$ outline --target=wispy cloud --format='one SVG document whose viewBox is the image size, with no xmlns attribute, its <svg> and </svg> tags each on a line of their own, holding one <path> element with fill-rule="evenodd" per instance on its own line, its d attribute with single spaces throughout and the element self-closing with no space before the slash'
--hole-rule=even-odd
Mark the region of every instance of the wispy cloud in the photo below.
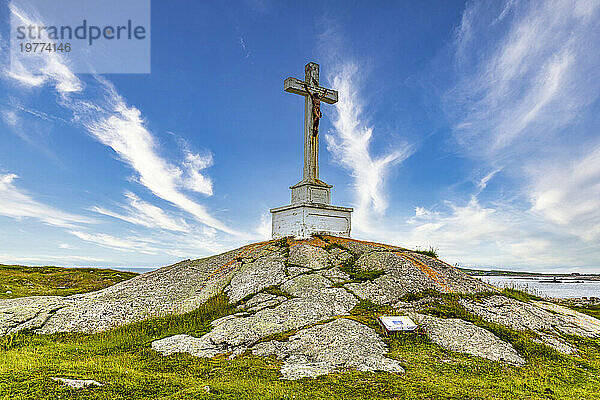
<svg viewBox="0 0 600 400">
<path fill-rule="evenodd" d="M 555 161 L 529 170 L 532 180 L 530 191 L 534 210 L 550 221 L 563 227 L 572 234 L 589 243 L 597 244 L 600 238 L 600 145 L 587 152 L 580 158 L 573 160 L 562 160 L 558 163 Z"/>
<path fill-rule="evenodd" d="M 102 258 L 85 256 L 69 255 L 43 254 L 32 256 L 17 256 L 9 254 L 0 254 L 0 259 L 5 263 L 13 264 L 22 263 L 30 264 L 32 263 L 40 265 L 47 265 L 50 263 L 55 264 L 53 263 L 64 265 L 80 265 L 82 262 L 88 265 L 91 263 L 104 263 L 106 260 Z"/>
<path fill-rule="evenodd" d="M 69 231 L 70 234 L 87 243 L 125 253 L 168 256 L 172 256 L 174 260 L 184 258 L 196 258 L 204 252 L 211 254 L 227 250 L 229 243 L 216 237 L 209 232 L 198 229 L 198 231 L 183 232 L 167 231 L 153 231 L 143 234 L 132 232 L 124 234 L 108 234 L 74 229 Z"/>
<path fill-rule="evenodd" d="M 271 238 L 272 232 L 272 225 L 271 216 L 268 212 L 261 215 L 260 222 L 256 230 L 259 239 L 267 240 Z"/>
<path fill-rule="evenodd" d="M 210 196 L 213 194 L 212 181 L 209 177 L 201 173 L 201 171 L 209 167 L 213 164 L 213 157 L 211 153 L 200 154 L 191 152 L 188 148 L 184 150 L 185 156 L 185 161 L 181 162 L 186 174 L 182 178 L 182 183 L 184 187 L 190 190 Z"/>
<path fill-rule="evenodd" d="M 477 188 L 478 186 L 480 192 L 487 188 L 488 183 L 497 175 L 495 174 L 497 174 L 502 171 L 502 168 L 497 168 L 492 171 L 488 173 L 482 178 L 477 182 Z"/>
<path fill-rule="evenodd" d="M 507 213 L 501 213 L 495 208 L 482 206 L 476 196 L 472 196 L 467 204 L 461 205 L 451 202 L 446 202 L 444 207 L 449 210 L 439 211 L 432 211 L 418 206 L 415 210 L 415 214 L 408 222 L 415 226 L 411 231 L 411 237 L 407 239 L 410 245 L 433 245 L 442 247 L 446 250 L 456 250 L 455 245 L 460 242 L 463 246 L 476 246 L 488 242 L 493 242 L 499 239 L 503 233 L 507 231 L 512 224 L 506 218 Z"/>
<path fill-rule="evenodd" d="M 86 88 L 82 81 L 73 73 L 58 53 L 52 53 L 35 59 L 26 65 L 18 61 L 11 63 L 11 68 L 5 71 L 5 75 L 25 87 L 33 88 L 48 84 L 53 86 L 60 96 L 59 103 L 73 112 L 73 120 L 83 126 L 93 137 L 113 150 L 119 158 L 137 172 L 138 181 L 155 195 L 171 203 L 190 214 L 201 223 L 229 234 L 239 233 L 215 217 L 202 205 L 183 192 L 188 190 L 206 195 L 212 195 L 212 181 L 201 172 L 212 163 L 212 155 L 200 155 L 187 151 L 180 167 L 161 157 L 154 137 L 147 127 L 141 112 L 136 107 L 128 105 L 111 83 L 100 77 L 96 77 L 92 88 Z M 34 22 L 24 12 L 11 5 L 11 15 L 25 24 Z"/>
<path fill-rule="evenodd" d="M 14 174 L 4 174 L 0 176 L 0 215 L 18 219 L 23 218 L 34 218 L 43 222 L 44 224 L 66 228 L 72 228 L 82 224 L 89 224 L 94 222 L 92 219 L 82 216 L 65 212 L 42 203 L 32 198 L 29 194 L 15 186 L 13 182 L 18 177 Z"/>
<path fill-rule="evenodd" d="M 477 160 L 479 167 L 491 171 L 477 182 L 475 193 L 465 193 L 466 200 L 454 199 L 430 209 L 418 207 L 402 237 L 412 243 L 439 246 L 445 254 L 472 264 L 542 266 L 596 266 L 600 256 L 600 143 L 595 132 L 591 132 L 581 122 L 589 121 L 593 112 L 591 106 L 600 96 L 600 49 L 597 41 L 588 40 L 600 34 L 597 22 L 600 5 L 599 1 L 560 1 L 541 3 L 513 0 L 484 7 L 477 1 L 467 5 L 457 32 L 455 47 L 457 83 L 445 96 L 447 115 L 453 123 L 453 135 L 464 156 Z M 488 184 L 501 171 L 505 182 L 501 192 L 495 192 L 493 201 L 486 192 Z"/>
<path fill-rule="evenodd" d="M 190 226 L 182 219 L 176 219 L 171 217 L 161 208 L 144 201 L 134 194 L 126 191 L 125 196 L 129 204 L 122 207 L 125 213 L 111 211 L 99 206 L 92 207 L 92 211 L 128 222 L 134 224 L 144 226 L 150 228 L 156 228 L 182 232 L 190 231 Z"/>
<path fill-rule="evenodd" d="M 106 104 L 72 104 L 76 117 L 95 138 L 115 151 L 121 159 L 133 168 L 138 174 L 138 181 L 157 196 L 173 204 L 192 215 L 200 222 L 229 234 L 237 234 L 236 231 L 226 226 L 223 222 L 212 216 L 206 208 L 189 197 L 180 189 L 191 189 L 209 194 L 213 192 L 210 180 L 202 177 L 201 170 L 209 165 L 211 158 L 203 157 L 189 153 L 184 163 L 188 173 L 183 173 L 182 169 L 159 156 L 154 137 L 145 126 L 145 122 L 137 108 L 127 105 L 123 99 L 109 82 L 100 79 L 106 100 Z"/>
<path fill-rule="evenodd" d="M 348 63 L 340 66 L 330 80 L 333 87 L 339 91 L 339 100 L 336 104 L 336 114 L 332 122 L 336 131 L 325 136 L 328 149 L 338 163 L 350 172 L 354 180 L 353 188 L 355 196 L 354 228 L 367 231 L 372 230 L 372 220 L 373 214 L 380 215 L 384 213 L 388 206 L 385 189 L 385 179 L 391 168 L 406 159 L 412 152 L 412 147 L 406 142 L 397 144 L 386 154 L 375 156 L 370 148 L 373 137 L 373 127 L 369 126 L 363 119 L 363 106 L 358 88 L 360 78 L 357 66 L 353 63 Z"/>
<path fill-rule="evenodd" d="M 6 123 L 8 125 L 12 127 L 15 127 L 19 121 L 19 119 L 15 111 L 6 109 L 0 112 L 0 114 L 2 118 Z"/>
<path fill-rule="evenodd" d="M 159 250 L 152 241 L 142 238 L 123 238 L 101 233 L 89 233 L 81 231 L 73 230 L 70 233 L 82 240 L 98 245 L 125 252 L 136 252 L 144 254 L 157 254 Z"/>
<path fill-rule="evenodd" d="M 83 88 L 83 84 L 65 63 L 63 56 L 59 52 L 39 53 L 35 52 L 27 55 L 26 57 L 12 57 L 10 67 L 4 70 L 5 75 L 26 88 L 39 87 L 49 82 L 53 85 L 58 93 L 62 95 L 76 92 L 80 92 Z M 10 2 L 9 7 L 11 14 L 11 19 L 14 19 L 23 25 L 43 25 L 39 19 L 31 17 Z M 47 40 L 47 36 L 42 38 Z"/>
<path fill-rule="evenodd" d="M 600 206 L 600 146 L 596 134 L 576 125 L 590 119 L 591 107 L 600 95 L 600 50 L 597 42 L 588 39 L 600 35 L 600 28 L 597 23 L 600 2 L 566 1 L 539 3 L 512 0 L 500 3 L 469 2 L 457 27 L 454 45 L 455 81 L 442 99 L 460 155 L 476 161 L 472 190 L 452 187 L 451 198 L 415 207 L 415 214 L 407 219 L 386 216 L 387 203 L 384 177 L 391 167 L 411 154 L 411 146 L 404 144 L 385 155 L 376 157 L 368 149 L 374 133 L 363 114 L 358 91 L 360 76 L 353 64 L 343 64 L 330 84 L 341 92 L 334 125 L 336 132 L 327 137 L 329 150 L 354 177 L 356 200 L 353 231 L 374 240 L 395 241 L 408 247 L 437 246 L 445 259 L 470 265 L 505 267 L 548 268 L 563 266 L 595 268 L 600 257 Z M 322 36 L 339 48 L 342 44 L 337 29 L 329 29 Z M 326 44 L 323 53 L 334 53 L 333 59 L 340 54 Z"/>
<path fill-rule="evenodd" d="M 239 43 L 242 53 L 246 59 L 250 57 L 251 53 L 247 47 L 247 46 L 246 42 L 244 38 L 240 36 L 239 39 Z"/>
<path fill-rule="evenodd" d="M 559 1 L 540 3 L 511 1 L 496 7 L 483 7 L 475 2 L 467 5 L 456 39 L 458 78 L 458 85 L 446 95 L 446 105 L 454 124 L 456 137 L 460 144 L 484 157 L 515 157 L 536 149 L 539 140 L 551 140 L 573 121 L 585 107 L 597 98 L 600 86 L 600 73 L 597 67 L 599 59 L 596 43 L 587 39 L 600 33 L 596 23 L 599 6 L 598 1 Z M 495 30 L 489 26 L 500 22 L 504 23 Z M 508 15 L 508 9 L 515 11 Z"/>
</svg>

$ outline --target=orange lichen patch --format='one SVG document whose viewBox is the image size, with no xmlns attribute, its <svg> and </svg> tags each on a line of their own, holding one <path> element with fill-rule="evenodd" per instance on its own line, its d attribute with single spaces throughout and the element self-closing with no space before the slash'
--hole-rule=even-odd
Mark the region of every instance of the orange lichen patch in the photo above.
<svg viewBox="0 0 600 400">
<path fill-rule="evenodd" d="M 396 254 L 409 260 L 416 266 L 432 280 L 441 286 L 447 292 L 454 292 L 446 284 L 442 282 L 440 278 L 440 274 L 436 271 L 422 262 L 412 257 L 405 253 L 397 252 L 393 252 Z"/>
<path fill-rule="evenodd" d="M 445 265 L 451 268 L 460 273 L 465 273 L 455 266 L 452 265 L 444 261 L 437 258 L 433 258 L 427 255 L 423 254 L 420 254 L 423 256 L 429 258 Z M 495 291 L 500 291 L 500 289 L 486 282 L 481 280 L 481 284 L 482 283 L 486 286 Z"/>
<path fill-rule="evenodd" d="M 297 239 L 288 238 L 288 245 L 291 247 L 298 245 L 305 244 L 311 245 L 312 246 L 324 248 L 329 244 L 327 242 L 318 237 L 313 236 L 309 239 L 301 239 L 295 240 Z"/>
<path fill-rule="evenodd" d="M 334 243 L 342 244 L 350 242 L 354 242 L 372 246 L 375 247 L 392 250 L 405 250 L 404 248 L 397 246 L 390 245 L 373 242 L 355 239 L 338 237 L 334 236 L 324 235 L 323 237 L 327 239 L 329 242 Z"/>
<path fill-rule="evenodd" d="M 250 252 L 258 248 L 261 248 L 275 241 L 272 240 L 269 241 L 259 242 L 242 247 L 236 256 L 226 263 L 222 265 L 211 273 L 201 286 L 201 289 L 203 289 L 209 281 L 213 278 L 217 276 L 221 276 L 231 271 L 239 265 L 237 259 L 246 255 Z"/>
<path fill-rule="evenodd" d="M 451 265 L 448 263 L 440 259 L 436 258 L 434 258 L 425 254 L 420 254 L 421 256 L 429 258 L 437 262 L 439 262 L 445 265 L 454 269 L 455 270 L 460 271 L 455 266 Z"/>
</svg>

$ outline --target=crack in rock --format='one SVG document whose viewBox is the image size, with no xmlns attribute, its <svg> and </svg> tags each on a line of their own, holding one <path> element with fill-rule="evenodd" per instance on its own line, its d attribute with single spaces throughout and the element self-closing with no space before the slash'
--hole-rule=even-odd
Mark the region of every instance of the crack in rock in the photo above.
<svg viewBox="0 0 600 400">
<path fill-rule="evenodd" d="M 404 370 L 398 361 L 385 357 L 387 346 L 374 330 L 356 321 L 344 318 L 340 318 L 328 323 L 304 329 L 289 338 L 287 342 L 271 341 L 257 344 L 252 349 L 253 354 L 264 356 L 275 355 L 278 359 L 283 360 L 281 371 L 283 378 L 293 380 L 305 377 L 314 377 L 337 371 L 351 368 L 360 371 L 382 371 L 401 374 Z"/>
<path fill-rule="evenodd" d="M 505 326 L 518 331 L 531 331 L 539 336 L 539 341 L 561 352 L 568 354 L 576 352 L 576 348 L 561 338 L 559 334 L 567 334 L 593 338 L 600 336 L 600 321 L 594 318 L 560 306 L 544 302 L 528 303 L 498 295 L 493 295 L 477 301 L 461 299 L 461 305 L 471 312 L 490 322 Z"/>
<path fill-rule="evenodd" d="M 418 324 L 423 327 L 428 337 L 435 343 L 449 350 L 462 353 L 465 353 L 495 361 L 502 361 L 514 365 L 520 366 L 525 364 L 525 361 L 512 346 L 511 344 L 500 339 L 491 332 L 483 328 L 477 326 L 470 322 L 459 319 L 449 318 L 445 319 L 417 313 L 409 312 L 408 315 Z"/>
</svg>

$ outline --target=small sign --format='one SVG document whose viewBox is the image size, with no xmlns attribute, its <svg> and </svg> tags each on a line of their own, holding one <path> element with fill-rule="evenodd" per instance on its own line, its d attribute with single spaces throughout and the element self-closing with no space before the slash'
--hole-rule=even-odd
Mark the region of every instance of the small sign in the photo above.
<svg viewBox="0 0 600 400">
<path fill-rule="evenodd" d="M 411 331 L 416 329 L 417 325 L 407 316 L 380 316 L 378 319 L 386 331 L 390 332 L 397 331 Z"/>
</svg>

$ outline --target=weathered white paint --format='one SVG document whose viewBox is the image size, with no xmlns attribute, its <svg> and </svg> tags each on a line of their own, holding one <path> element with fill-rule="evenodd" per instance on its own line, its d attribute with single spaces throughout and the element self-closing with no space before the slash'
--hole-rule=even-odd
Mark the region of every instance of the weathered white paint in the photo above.
<svg viewBox="0 0 600 400">
<path fill-rule="evenodd" d="M 310 203 L 327 204 L 331 204 L 331 195 L 330 190 L 332 186 L 324 184 L 322 185 L 313 184 L 305 182 L 301 182 L 291 187 L 291 204 L 299 204 Z"/>
<path fill-rule="evenodd" d="M 326 234 L 344 237 L 350 237 L 352 208 L 342 207 L 320 204 L 302 204 L 298 205 L 292 205 L 271 209 L 272 217 L 272 231 L 273 238 L 279 238 L 289 236 L 293 236 L 296 238 L 307 238 L 315 234 Z"/>
</svg>

